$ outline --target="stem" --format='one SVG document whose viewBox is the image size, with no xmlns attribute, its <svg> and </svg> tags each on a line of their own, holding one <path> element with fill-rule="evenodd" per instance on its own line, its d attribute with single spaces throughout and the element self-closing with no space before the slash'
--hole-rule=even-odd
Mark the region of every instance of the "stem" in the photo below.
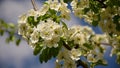
<svg viewBox="0 0 120 68">
<path fill-rule="evenodd" d="M 76 60 L 77 66 L 77 67 L 82 66 L 84 68 L 88 68 L 88 65 L 84 62 L 80 60 L 78 60 L 77 62 Z"/>
<path fill-rule="evenodd" d="M 72 49 L 68 46 L 70 45 L 67 45 L 63 40 L 62 43 L 63 41 L 63 46 L 69 50 L 70 50 Z"/>
<path fill-rule="evenodd" d="M 95 0 L 97 1 L 103 5 L 102 8 L 106 8 L 108 6 L 105 4 L 104 3 L 105 0 Z"/>
<path fill-rule="evenodd" d="M 32 6 L 33 4 L 33 8 L 36 12 L 37 11 L 37 7 L 35 3 L 35 0 L 31 0 Z"/>
</svg>

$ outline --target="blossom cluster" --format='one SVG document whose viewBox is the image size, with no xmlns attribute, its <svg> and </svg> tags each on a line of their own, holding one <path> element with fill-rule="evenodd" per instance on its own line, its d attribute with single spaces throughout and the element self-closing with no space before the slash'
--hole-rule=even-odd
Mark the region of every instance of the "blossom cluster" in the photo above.
<svg viewBox="0 0 120 68">
<path fill-rule="evenodd" d="M 64 23 L 63 19 L 70 20 L 70 16 L 69 16 L 71 12 L 70 9 L 67 8 L 68 5 L 62 0 L 58 1 L 59 0 L 48 0 L 50 1 L 46 1 L 42 8 L 36 11 L 32 9 L 33 10 L 30 10 L 26 13 L 20 16 L 18 22 L 18 34 L 22 35 L 22 36 L 29 44 L 34 49 L 39 44 L 42 48 L 41 52 L 47 48 L 60 48 L 59 53 L 58 52 L 56 59 L 57 57 L 56 64 L 56 68 L 63 68 L 61 67 L 68 68 L 76 68 L 76 61 L 82 59 L 79 57 L 84 56 L 87 60 L 88 62 L 92 63 L 96 63 L 101 60 L 104 61 L 103 64 L 106 64 L 106 62 L 103 57 L 105 50 L 106 50 L 104 45 L 101 44 L 104 43 L 109 43 L 109 40 L 113 40 L 113 38 L 111 39 L 105 34 L 95 34 L 93 30 L 90 27 L 86 26 L 73 26 L 68 28 L 66 24 Z M 89 10 L 88 15 L 86 15 L 81 11 L 85 8 L 89 7 L 89 0 L 80 0 L 80 3 L 79 0 L 73 0 L 71 3 L 72 8 L 74 13 L 81 18 L 84 17 L 86 17 L 85 19 L 87 19 L 89 23 L 90 21 L 91 23 L 92 19 L 96 19 L 96 16 L 94 16 L 94 13 L 90 11 Z M 117 47 L 114 46 L 113 52 L 115 52 Z M 103 10 L 101 13 L 106 12 L 108 12 Z M 118 40 L 116 43 L 120 42 L 119 41 L 120 39 L 117 39 Z M 68 46 L 69 48 L 69 49 L 67 48 Z M 83 13 L 83 15 L 81 14 Z M 88 17 L 86 16 L 90 16 Z M 107 24 L 106 22 L 105 24 Z M 116 39 L 116 37 L 114 38 Z M 104 17 L 103 18 L 104 20 Z"/>
<path fill-rule="evenodd" d="M 71 4 L 73 12 L 77 17 L 84 18 L 85 21 L 91 24 L 96 26 L 98 23 L 98 27 L 99 25 L 103 31 L 104 32 L 109 33 L 107 34 L 112 33 L 119 35 L 120 35 L 120 30 L 119 28 L 120 26 L 119 27 L 120 23 L 119 25 L 120 20 L 119 22 L 120 14 L 120 7 L 116 6 L 118 5 L 110 6 L 105 7 L 107 6 L 105 5 L 109 5 L 110 1 L 108 0 L 103 1 L 101 5 L 101 3 L 98 2 L 100 1 L 95 0 L 97 1 L 83 0 L 78 1 L 80 0 L 72 0 Z M 103 5 L 105 6 L 102 6 Z"/>
</svg>

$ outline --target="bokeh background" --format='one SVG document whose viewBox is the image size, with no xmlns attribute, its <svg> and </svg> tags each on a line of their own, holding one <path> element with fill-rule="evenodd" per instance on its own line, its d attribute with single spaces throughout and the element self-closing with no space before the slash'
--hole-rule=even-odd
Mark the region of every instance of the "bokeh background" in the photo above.
<svg viewBox="0 0 120 68">
<path fill-rule="evenodd" d="M 54 68 L 54 63 L 55 59 L 54 58 L 46 63 L 40 64 L 39 60 L 39 56 L 34 56 L 33 53 L 33 49 L 28 45 L 26 41 L 22 40 L 22 41 L 18 47 L 17 45 L 16 47 L 15 42 L 12 42 L 8 44 L 5 41 L 6 37 L 8 36 L 7 33 L 3 36 L 0 36 L 0 68 Z M 4 20 L 9 23 L 13 23 L 17 24 L 18 16 L 22 14 L 27 12 L 28 10 L 32 9 L 32 7 L 31 0 L 0 0 L 0 18 Z M 116 56 L 110 57 L 109 55 L 111 48 L 112 47 L 108 47 L 107 50 L 106 54 L 105 52 L 105 57 L 103 58 L 107 59 L 108 63 L 108 66 L 97 66 L 94 68 L 120 68 L 120 65 L 119 65 L 115 62 Z M 85 26 L 86 25 L 91 26 L 89 25 L 85 22 L 76 17 L 72 14 L 71 15 L 71 21 L 65 21 L 68 23 L 66 24 L 70 26 L 77 25 L 81 25 Z M 36 0 L 37 7 L 40 8 L 42 5 L 44 1 L 42 0 Z M 92 27 L 93 30 L 97 33 L 101 33 L 103 32 L 99 29 L 101 28 L 96 27 Z"/>
</svg>

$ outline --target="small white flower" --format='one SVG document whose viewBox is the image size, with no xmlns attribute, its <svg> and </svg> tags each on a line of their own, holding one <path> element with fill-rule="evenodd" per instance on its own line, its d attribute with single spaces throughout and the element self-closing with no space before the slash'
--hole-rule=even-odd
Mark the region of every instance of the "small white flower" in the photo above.
<svg viewBox="0 0 120 68">
<path fill-rule="evenodd" d="M 20 17 L 19 15 L 18 24 L 22 23 L 26 23 L 27 21 L 27 16 L 28 18 L 27 14 L 22 14 Z"/>
<path fill-rule="evenodd" d="M 71 59 L 67 60 L 65 60 L 64 63 L 64 68 L 77 68 L 76 65 L 75 61 Z"/>
<path fill-rule="evenodd" d="M 59 9 L 59 10 L 61 13 L 62 18 L 69 20 L 70 20 L 70 13 L 71 13 L 70 9 L 67 8 L 68 5 L 62 1 L 61 1 L 60 5 L 61 3 L 61 5 Z"/>
<path fill-rule="evenodd" d="M 57 47 L 58 45 L 58 41 L 59 43 L 60 37 L 61 37 L 63 33 L 62 32 L 62 27 L 58 24 L 52 20 L 50 19 L 49 19 L 45 22 L 43 21 L 38 24 L 37 29 L 40 33 L 41 38 L 44 40 L 43 42 L 45 46 L 50 47 L 50 48 L 53 47 Z"/>
<path fill-rule="evenodd" d="M 59 62 L 63 60 L 67 60 L 71 59 L 70 56 L 70 51 L 66 50 L 68 49 L 63 48 L 63 50 L 60 50 L 58 54 L 57 58 Z"/>
<path fill-rule="evenodd" d="M 33 30 L 30 26 L 31 25 L 29 25 L 26 23 L 19 23 L 18 26 L 18 34 L 21 35 L 22 35 L 22 37 L 26 39 L 29 38 L 30 35 Z"/>
<path fill-rule="evenodd" d="M 37 43 L 39 40 L 40 35 L 38 31 L 36 30 L 35 29 L 31 35 L 30 39 L 32 43 Z"/>
<path fill-rule="evenodd" d="M 33 9 L 32 9 L 28 11 L 28 16 L 37 16 L 38 15 L 38 11 L 36 11 Z"/>
<path fill-rule="evenodd" d="M 60 6 L 62 5 L 57 1 L 59 0 L 55 0 L 51 3 L 50 4 L 50 8 L 55 10 L 58 11 Z"/>
<path fill-rule="evenodd" d="M 40 10 L 38 10 L 38 15 L 41 16 L 45 15 L 46 13 L 49 9 L 49 5 L 48 4 L 44 4 Z"/>
<path fill-rule="evenodd" d="M 78 49 L 74 49 L 74 47 L 71 51 L 70 57 L 71 55 L 72 60 L 79 60 L 81 55 L 81 51 Z"/>
</svg>

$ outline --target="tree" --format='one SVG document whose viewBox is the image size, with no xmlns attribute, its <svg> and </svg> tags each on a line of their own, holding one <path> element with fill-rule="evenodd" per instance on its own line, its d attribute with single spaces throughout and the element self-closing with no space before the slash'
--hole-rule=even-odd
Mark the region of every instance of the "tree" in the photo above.
<svg viewBox="0 0 120 68">
<path fill-rule="evenodd" d="M 63 0 L 49 0 L 44 3 L 41 9 L 38 9 L 35 4 L 34 0 L 31 0 L 34 9 L 29 10 L 27 13 L 23 14 L 19 17 L 18 24 L 18 34 L 22 36 L 28 43 L 30 45 L 34 48 L 34 55 L 39 55 L 40 62 L 46 62 L 52 58 L 52 57 L 56 58 L 56 68 L 62 68 L 60 67 L 69 68 L 75 68 L 81 66 L 84 68 L 89 68 L 88 64 L 90 64 L 90 68 L 92 68 L 97 65 L 106 65 L 107 63 L 105 59 L 103 59 L 103 55 L 105 51 L 105 47 L 109 45 L 110 47 L 111 45 L 112 49 L 111 55 L 116 55 L 117 57 L 117 62 L 120 63 L 120 31 L 120 12 L 120 1 L 118 0 L 114 1 L 110 0 L 69 0 L 71 1 Z M 70 20 L 70 13 L 74 13 L 74 15 L 78 17 L 83 19 L 91 25 L 95 27 L 96 26 L 98 26 L 103 30 L 104 34 L 95 34 L 93 30 L 90 27 L 86 26 L 78 26 L 68 27 L 64 21 L 65 20 Z M 15 30 L 14 32 L 15 29 L 13 24 L 7 24 L 2 21 L 1 20 L 0 24 L 2 24 L 0 30 L 1 35 L 3 35 L 4 31 L 8 32 L 10 36 L 7 40 L 9 41 L 14 40 Z M 80 59 L 81 56 L 85 56 L 84 57 L 88 61 L 84 61 Z M 16 44 L 19 44 L 20 40 L 20 39 L 21 38 L 17 39 Z M 69 7 L 68 9 L 68 5 L 71 5 L 72 10 L 71 11 Z M 10 30 L 6 29 L 10 28 Z"/>
</svg>

